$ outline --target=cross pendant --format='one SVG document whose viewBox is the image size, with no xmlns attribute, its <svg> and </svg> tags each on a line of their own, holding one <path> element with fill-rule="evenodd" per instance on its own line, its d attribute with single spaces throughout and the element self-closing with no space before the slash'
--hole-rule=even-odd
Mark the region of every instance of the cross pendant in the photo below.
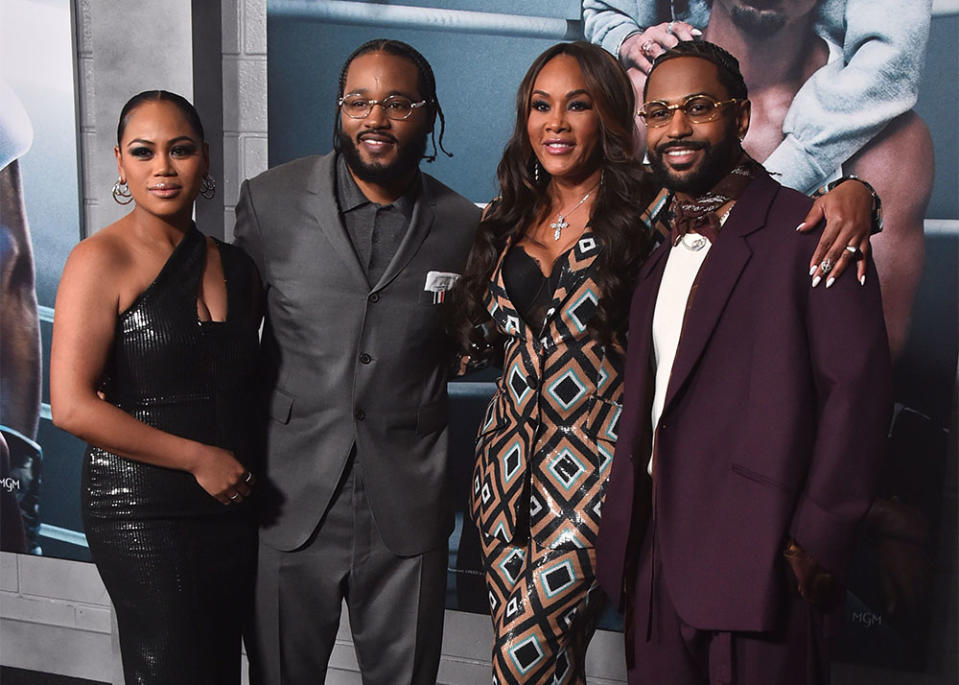
<svg viewBox="0 0 959 685">
<path fill-rule="evenodd" d="M 550 228 L 554 228 L 554 241 L 558 241 L 561 236 L 561 231 L 566 228 L 569 224 L 561 214 L 557 218 L 556 222 L 550 224 Z"/>
</svg>

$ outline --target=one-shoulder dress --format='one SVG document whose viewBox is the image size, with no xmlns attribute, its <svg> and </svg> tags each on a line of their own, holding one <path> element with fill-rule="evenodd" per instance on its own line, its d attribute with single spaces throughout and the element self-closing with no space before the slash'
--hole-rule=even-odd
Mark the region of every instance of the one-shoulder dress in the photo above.
<svg viewBox="0 0 959 685">
<path fill-rule="evenodd" d="M 84 454 L 82 516 L 91 553 L 115 607 L 126 683 L 239 683 L 241 632 L 250 610 L 256 549 L 255 521 L 247 504 L 225 506 L 204 491 L 189 472 L 144 464 L 90 445 Z M 227 290 L 227 314 L 225 322 L 201 321 L 197 315 L 197 297 L 206 262 L 207 240 L 194 226 L 176 247 L 155 280 L 118 319 L 115 337 L 100 388 L 106 400 L 147 424 L 179 436 L 228 449 L 248 468 L 255 468 L 255 372 L 258 349 L 258 281 L 252 261 L 237 248 L 218 242 Z"/>
</svg>

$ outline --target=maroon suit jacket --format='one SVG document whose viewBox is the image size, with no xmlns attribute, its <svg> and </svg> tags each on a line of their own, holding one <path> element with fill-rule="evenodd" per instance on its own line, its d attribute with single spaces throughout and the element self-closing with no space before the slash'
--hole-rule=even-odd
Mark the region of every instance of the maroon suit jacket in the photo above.
<svg viewBox="0 0 959 685">
<path fill-rule="evenodd" d="M 701 270 L 697 292 L 685 320 L 658 429 L 656 464 L 656 553 L 662 576 L 681 618 L 701 630 L 761 631 L 774 628 L 785 588 L 782 548 L 789 535 L 842 580 L 855 530 L 872 499 L 891 408 L 891 369 L 876 271 L 870 262 L 865 288 L 849 273 L 830 287 L 810 288 L 807 265 L 819 236 L 795 233 L 811 201 L 762 174 L 751 183 L 733 210 Z M 652 483 L 646 472 L 650 446 L 652 319 L 669 245 L 657 247 L 641 270 L 631 308 L 624 404 L 597 545 L 599 580 L 609 595 L 622 607 L 624 582 L 631 583 L 650 515 Z M 639 623 L 646 607 L 636 606 L 635 615 Z"/>
</svg>

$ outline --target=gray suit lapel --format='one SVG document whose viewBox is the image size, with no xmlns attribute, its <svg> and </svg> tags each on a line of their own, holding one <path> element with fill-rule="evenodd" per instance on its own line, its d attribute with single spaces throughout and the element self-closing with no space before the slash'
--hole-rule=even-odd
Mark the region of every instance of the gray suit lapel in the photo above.
<svg viewBox="0 0 959 685">
<path fill-rule="evenodd" d="M 360 283 L 367 284 L 367 278 L 341 220 L 336 200 L 335 183 L 335 153 L 331 153 L 318 159 L 306 183 L 306 193 L 301 196 L 302 206 L 305 212 L 313 216 L 317 223 L 319 231 L 324 235 L 333 248 L 342 263 Z"/>
</svg>

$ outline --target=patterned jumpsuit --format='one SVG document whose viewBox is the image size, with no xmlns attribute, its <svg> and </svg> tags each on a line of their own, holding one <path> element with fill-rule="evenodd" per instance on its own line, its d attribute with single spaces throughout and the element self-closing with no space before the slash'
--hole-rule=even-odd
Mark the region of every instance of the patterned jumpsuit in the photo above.
<svg viewBox="0 0 959 685">
<path fill-rule="evenodd" d="M 557 261 L 556 287 L 544 321 L 534 326 L 518 314 L 504 286 L 503 263 L 510 246 L 505 248 L 494 271 L 485 303 L 498 330 L 506 336 L 503 372 L 479 430 L 471 492 L 471 516 L 479 528 L 495 636 L 493 652 L 493 683 L 583 683 L 585 651 L 604 601 L 595 578 L 595 542 L 621 407 L 624 346 L 622 338 L 605 347 L 594 340 L 587 328 L 601 295 L 592 276 L 601 245 L 588 228 L 569 252 Z"/>
</svg>

